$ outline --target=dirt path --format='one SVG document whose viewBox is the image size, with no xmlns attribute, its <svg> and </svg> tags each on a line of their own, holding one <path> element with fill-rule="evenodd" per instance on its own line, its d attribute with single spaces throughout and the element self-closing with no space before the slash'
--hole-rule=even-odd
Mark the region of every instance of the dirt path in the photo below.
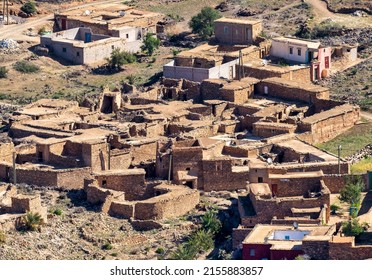
<svg viewBox="0 0 372 280">
<path fill-rule="evenodd" d="M 361 117 L 362 117 L 369 120 L 370 121 L 372 121 L 372 113 L 367 112 L 363 111 L 360 112 Z"/>
<path fill-rule="evenodd" d="M 334 13 L 328 10 L 327 5 L 324 1 L 320 0 L 305 0 L 303 1 L 309 4 L 313 7 L 313 12 L 315 16 L 315 21 L 320 22 L 326 19 L 330 19 L 347 27 L 353 28 L 358 27 L 372 27 L 372 16 L 362 17 L 358 17 L 348 14 Z"/>
<path fill-rule="evenodd" d="M 29 20 L 22 24 L 5 25 L 0 31 L 0 40 L 2 39 L 9 38 L 17 40 L 24 40 L 32 42 L 40 42 L 39 36 L 29 36 L 22 34 L 30 28 L 34 28 L 41 25 L 46 23 L 54 18 L 54 14 L 49 14 L 49 15 Z M 107 0 L 105 1 L 100 1 L 92 2 L 74 7 L 65 10 L 65 11 L 88 7 L 103 3 L 121 3 L 124 1 L 112 0 Z"/>
</svg>

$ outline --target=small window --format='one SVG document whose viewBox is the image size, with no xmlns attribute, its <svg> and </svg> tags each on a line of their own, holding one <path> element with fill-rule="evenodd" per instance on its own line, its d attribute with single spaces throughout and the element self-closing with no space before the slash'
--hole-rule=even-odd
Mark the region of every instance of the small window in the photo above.
<svg viewBox="0 0 372 280">
<path fill-rule="evenodd" d="M 78 58 L 80 56 L 80 52 L 77 52 L 76 55 Z"/>
<path fill-rule="evenodd" d="M 301 49 L 299 47 L 297 50 L 298 56 L 301 56 Z"/>
<path fill-rule="evenodd" d="M 215 170 L 217 171 L 221 171 L 222 169 L 222 162 L 216 162 L 215 165 Z"/>
<path fill-rule="evenodd" d="M 285 238 L 285 240 L 290 240 L 290 236 L 286 235 Z"/>
<path fill-rule="evenodd" d="M 103 188 L 107 187 L 107 181 L 106 180 L 102 180 L 102 186 Z"/>
<path fill-rule="evenodd" d="M 289 54 L 291 54 L 292 56 L 293 52 L 293 47 L 290 47 L 289 50 Z"/>
<path fill-rule="evenodd" d="M 113 45 L 111 47 L 113 51 L 115 48 L 115 46 Z"/>
<path fill-rule="evenodd" d="M 263 183 L 263 177 L 258 177 L 258 183 Z"/>
<path fill-rule="evenodd" d="M 62 48 L 62 50 L 64 53 L 68 50 L 66 48 Z"/>
<path fill-rule="evenodd" d="M 227 34 L 228 34 L 228 27 L 226 25 L 224 28 L 224 33 Z"/>
<path fill-rule="evenodd" d="M 129 38 L 129 34 L 126 34 L 126 38 L 128 39 Z"/>
<path fill-rule="evenodd" d="M 250 256 L 253 257 L 255 256 L 255 249 L 250 249 Z"/>
</svg>

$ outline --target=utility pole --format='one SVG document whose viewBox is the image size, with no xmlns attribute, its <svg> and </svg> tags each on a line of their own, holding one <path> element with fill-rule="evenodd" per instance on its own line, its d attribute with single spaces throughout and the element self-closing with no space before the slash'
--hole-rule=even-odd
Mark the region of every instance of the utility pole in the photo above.
<svg viewBox="0 0 372 280">
<path fill-rule="evenodd" d="M 3 7 L 2 12 L 3 20 L 5 23 L 5 15 L 7 19 L 7 25 L 9 25 L 9 4 L 8 0 L 3 0 L 2 3 L 3 1 L 2 6 L 3 6 L 2 9 Z"/>
<path fill-rule="evenodd" d="M 170 154 L 169 163 L 168 178 L 168 184 L 170 184 L 171 175 L 172 163 L 172 154 Z"/>
<path fill-rule="evenodd" d="M 13 184 L 16 184 L 17 183 L 16 168 L 16 152 L 13 152 Z"/>
<path fill-rule="evenodd" d="M 338 147 L 338 172 L 340 176 L 341 172 L 341 168 L 340 164 L 341 154 L 341 150 L 342 146 L 340 144 Z"/>
</svg>

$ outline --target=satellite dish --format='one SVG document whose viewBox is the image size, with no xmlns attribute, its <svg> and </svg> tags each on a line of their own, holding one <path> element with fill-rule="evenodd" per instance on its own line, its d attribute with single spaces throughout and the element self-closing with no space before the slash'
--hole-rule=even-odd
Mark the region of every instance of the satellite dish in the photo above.
<svg viewBox="0 0 372 280">
<path fill-rule="evenodd" d="M 88 16 L 89 15 L 92 13 L 88 10 L 87 9 L 84 13 L 84 15 Z"/>
<path fill-rule="evenodd" d="M 299 226 L 297 222 L 295 221 L 293 224 L 294 229 L 298 229 Z"/>
<path fill-rule="evenodd" d="M 119 11 L 119 16 L 121 17 L 125 16 L 125 11 Z"/>
<path fill-rule="evenodd" d="M 265 59 L 262 60 L 262 65 L 265 66 L 267 65 L 268 61 Z"/>
<path fill-rule="evenodd" d="M 273 162 L 274 161 L 270 158 L 268 158 L 267 161 L 268 164 L 272 164 Z"/>
</svg>

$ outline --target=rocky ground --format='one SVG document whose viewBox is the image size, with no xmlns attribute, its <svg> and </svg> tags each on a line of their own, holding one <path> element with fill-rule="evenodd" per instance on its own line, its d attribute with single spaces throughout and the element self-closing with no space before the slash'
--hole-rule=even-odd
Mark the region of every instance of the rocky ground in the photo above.
<svg viewBox="0 0 372 280">
<path fill-rule="evenodd" d="M 48 207 L 48 223 L 43 225 L 40 231 L 28 232 L 13 230 L 5 233 L 6 239 L 5 243 L 0 243 L 0 260 L 25 259 L 165 259 L 169 258 L 170 253 L 176 249 L 177 245 L 198 228 L 199 217 L 209 208 L 213 205 L 219 209 L 219 216 L 225 225 L 232 227 L 231 220 L 236 228 L 238 222 L 237 218 L 236 195 L 225 192 L 205 194 L 197 208 L 187 215 L 179 218 L 162 221 L 162 228 L 145 231 L 136 231 L 128 220 L 112 217 L 98 212 L 96 208 L 86 203 L 83 191 L 63 192 L 51 189 L 42 190 L 23 185 L 21 188 L 22 192 L 31 193 L 37 192 L 41 194 L 42 204 Z M 226 242 L 223 242 L 203 256 L 207 258 L 217 258 L 221 247 L 226 251 L 231 250 L 231 240 L 227 235 Z M 52 214 L 58 209 L 62 211 L 61 215 Z"/>
<path fill-rule="evenodd" d="M 372 58 L 370 58 L 357 65 L 342 72 L 336 74 L 327 79 L 320 82 L 321 85 L 330 88 L 331 98 L 338 100 L 347 101 L 360 105 L 363 110 L 372 111 L 372 87 L 371 83 L 372 79 Z"/>
</svg>

